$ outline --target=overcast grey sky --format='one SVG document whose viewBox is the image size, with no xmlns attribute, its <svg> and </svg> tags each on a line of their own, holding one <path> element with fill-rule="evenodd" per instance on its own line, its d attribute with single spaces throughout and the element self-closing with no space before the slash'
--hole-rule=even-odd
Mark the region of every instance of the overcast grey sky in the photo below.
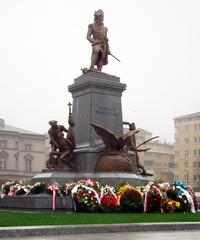
<svg viewBox="0 0 200 240">
<path fill-rule="evenodd" d="M 120 64 L 109 56 L 109 64 L 102 69 L 106 73 L 119 76 L 122 83 L 127 83 L 127 90 L 123 92 L 122 102 L 123 106 L 123 117 L 125 121 L 134 121 L 138 127 L 151 131 L 155 135 L 160 135 L 162 140 L 173 141 L 174 130 L 173 125 L 173 118 L 177 116 L 200 111 L 200 96 L 199 92 L 200 68 L 200 0 L 104 0 L 75 0 L 71 1 L 63 0 L 0 0 L 0 118 L 4 118 L 8 124 L 40 133 L 46 132 L 49 128 L 48 121 L 55 118 L 62 124 L 67 125 L 68 102 L 73 100 L 67 90 L 68 85 L 72 84 L 74 79 L 81 74 L 80 68 L 89 67 L 91 51 L 91 46 L 86 39 L 87 25 L 93 22 L 94 9 L 104 9 L 104 23 L 107 27 L 110 46 L 112 53 L 122 60 Z"/>
</svg>

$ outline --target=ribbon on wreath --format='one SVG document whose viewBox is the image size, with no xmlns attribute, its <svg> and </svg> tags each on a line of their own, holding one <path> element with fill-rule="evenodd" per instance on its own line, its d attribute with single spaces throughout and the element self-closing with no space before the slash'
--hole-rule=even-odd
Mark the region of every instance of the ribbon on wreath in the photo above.
<svg viewBox="0 0 200 240">
<path fill-rule="evenodd" d="M 149 199 L 149 194 L 151 187 L 153 183 L 150 182 L 150 183 L 145 186 L 144 193 L 144 204 L 143 205 L 144 213 L 147 213 L 148 209 Z"/>
<path fill-rule="evenodd" d="M 179 189 L 180 189 L 177 194 L 178 195 L 185 195 L 185 196 L 187 199 L 191 207 L 191 212 L 194 213 L 196 212 L 195 209 L 194 201 L 190 193 L 186 190 L 180 187 L 176 187 Z"/>
<path fill-rule="evenodd" d="M 59 189 L 60 188 L 56 185 L 51 185 L 47 188 L 53 192 L 53 209 L 52 207 L 53 211 L 56 209 L 56 198 L 57 192 Z"/>
</svg>

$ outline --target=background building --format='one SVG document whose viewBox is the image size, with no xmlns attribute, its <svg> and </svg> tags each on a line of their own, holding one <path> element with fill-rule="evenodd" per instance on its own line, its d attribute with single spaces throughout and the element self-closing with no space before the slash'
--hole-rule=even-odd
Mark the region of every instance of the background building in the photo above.
<svg viewBox="0 0 200 240">
<path fill-rule="evenodd" d="M 21 180 L 23 181 L 31 179 L 35 174 L 39 172 L 46 167 L 45 152 L 45 139 L 46 139 L 45 135 L 38 134 L 30 131 L 25 130 L 8 125 L 6 125 L 4 120 L 0 118 L 0 181 L 11 180 Z"/>
<path fill-rule="evenodd" d="M 200 191 L 200 112 L 195 113 L 182 116 L 177 117 L 174 119 L 175 133 L 175 143 L 176 141 L 175 148 L 175 178 L 188 184 L 193 187 L 194 191 Z"/>
<path fill-rule="evenodd" d="M 157 140 L 152 140 L 154 141 L 150 141 L 142 147 L 147 148 L 151 148 L 148 151 L 139 153 L 139 160 L 140 164 L 142 164 L 147 172 L 148 173 L 152 173 L 156 181 L 165 182 L 172 182 L 174 179 L 174 175 L 173 171 L 174 165 L 174 145 L 166 143 L 162 143 Z M 138 145 L 147 140 L 153 137 L 151 133 L 143 129 L 138 129 L 141 131 L 136 135 L 136 139 L 137 145 Z"/>
</svg>

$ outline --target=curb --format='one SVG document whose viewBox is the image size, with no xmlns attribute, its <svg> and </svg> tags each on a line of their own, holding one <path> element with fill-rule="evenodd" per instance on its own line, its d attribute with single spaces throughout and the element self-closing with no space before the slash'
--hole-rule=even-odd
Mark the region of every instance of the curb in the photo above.
<svg viewBox="0 0 200 240">
<path fill-rule="evenodd" d="M 95 234 L 102 233 L 132 232 L 151 231 L 160 231 L 193 230 L 200 230 L 200 222 L 169 222 L 171 223 L 166 222 L 167 223 L 149 223 L 127 224 L 110 224 L 104 225 L 106 224 L 82 225 L 66 225 L 60 226 L 62 225 L 46 226 L 37 226 L 29 227 L 31 226 L 19 227 L 0 227 L 0 238 L 16 237 L 14 238 L 29 236 L 51 236 L 55 235 L 78 234 L 92 234 L 97 233 Z"/>
</svg>

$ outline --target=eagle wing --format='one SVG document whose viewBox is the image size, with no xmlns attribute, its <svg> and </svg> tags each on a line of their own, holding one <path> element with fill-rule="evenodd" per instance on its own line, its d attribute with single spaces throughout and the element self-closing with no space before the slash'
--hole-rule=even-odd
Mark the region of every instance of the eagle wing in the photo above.
<svg viewBox="0 0 200 240">
<path fill-rule="evenodd" d="M 138 130 L 137 129 L 135 130 L 129 131 L 123 136 L 122 143 L 121 147 L 123 148 L 125 145 L 129 145 L 131 141 L 132 136 L 136 134 L 137 132 L 138 134 Z"/>
<path fill-rule="evenodd" d="M 92 123 L 91 125 L 92 125 L 95 131 L 98 135 L 99 136 L 100 136 L 104 143 L 106 147 L 106 149 L 110 149 L 115 150 L 117 148 L 118 144 L 119 138 L 115 133 L 110 130 L 106 128 L 101 125 Z"/>
</svg>

